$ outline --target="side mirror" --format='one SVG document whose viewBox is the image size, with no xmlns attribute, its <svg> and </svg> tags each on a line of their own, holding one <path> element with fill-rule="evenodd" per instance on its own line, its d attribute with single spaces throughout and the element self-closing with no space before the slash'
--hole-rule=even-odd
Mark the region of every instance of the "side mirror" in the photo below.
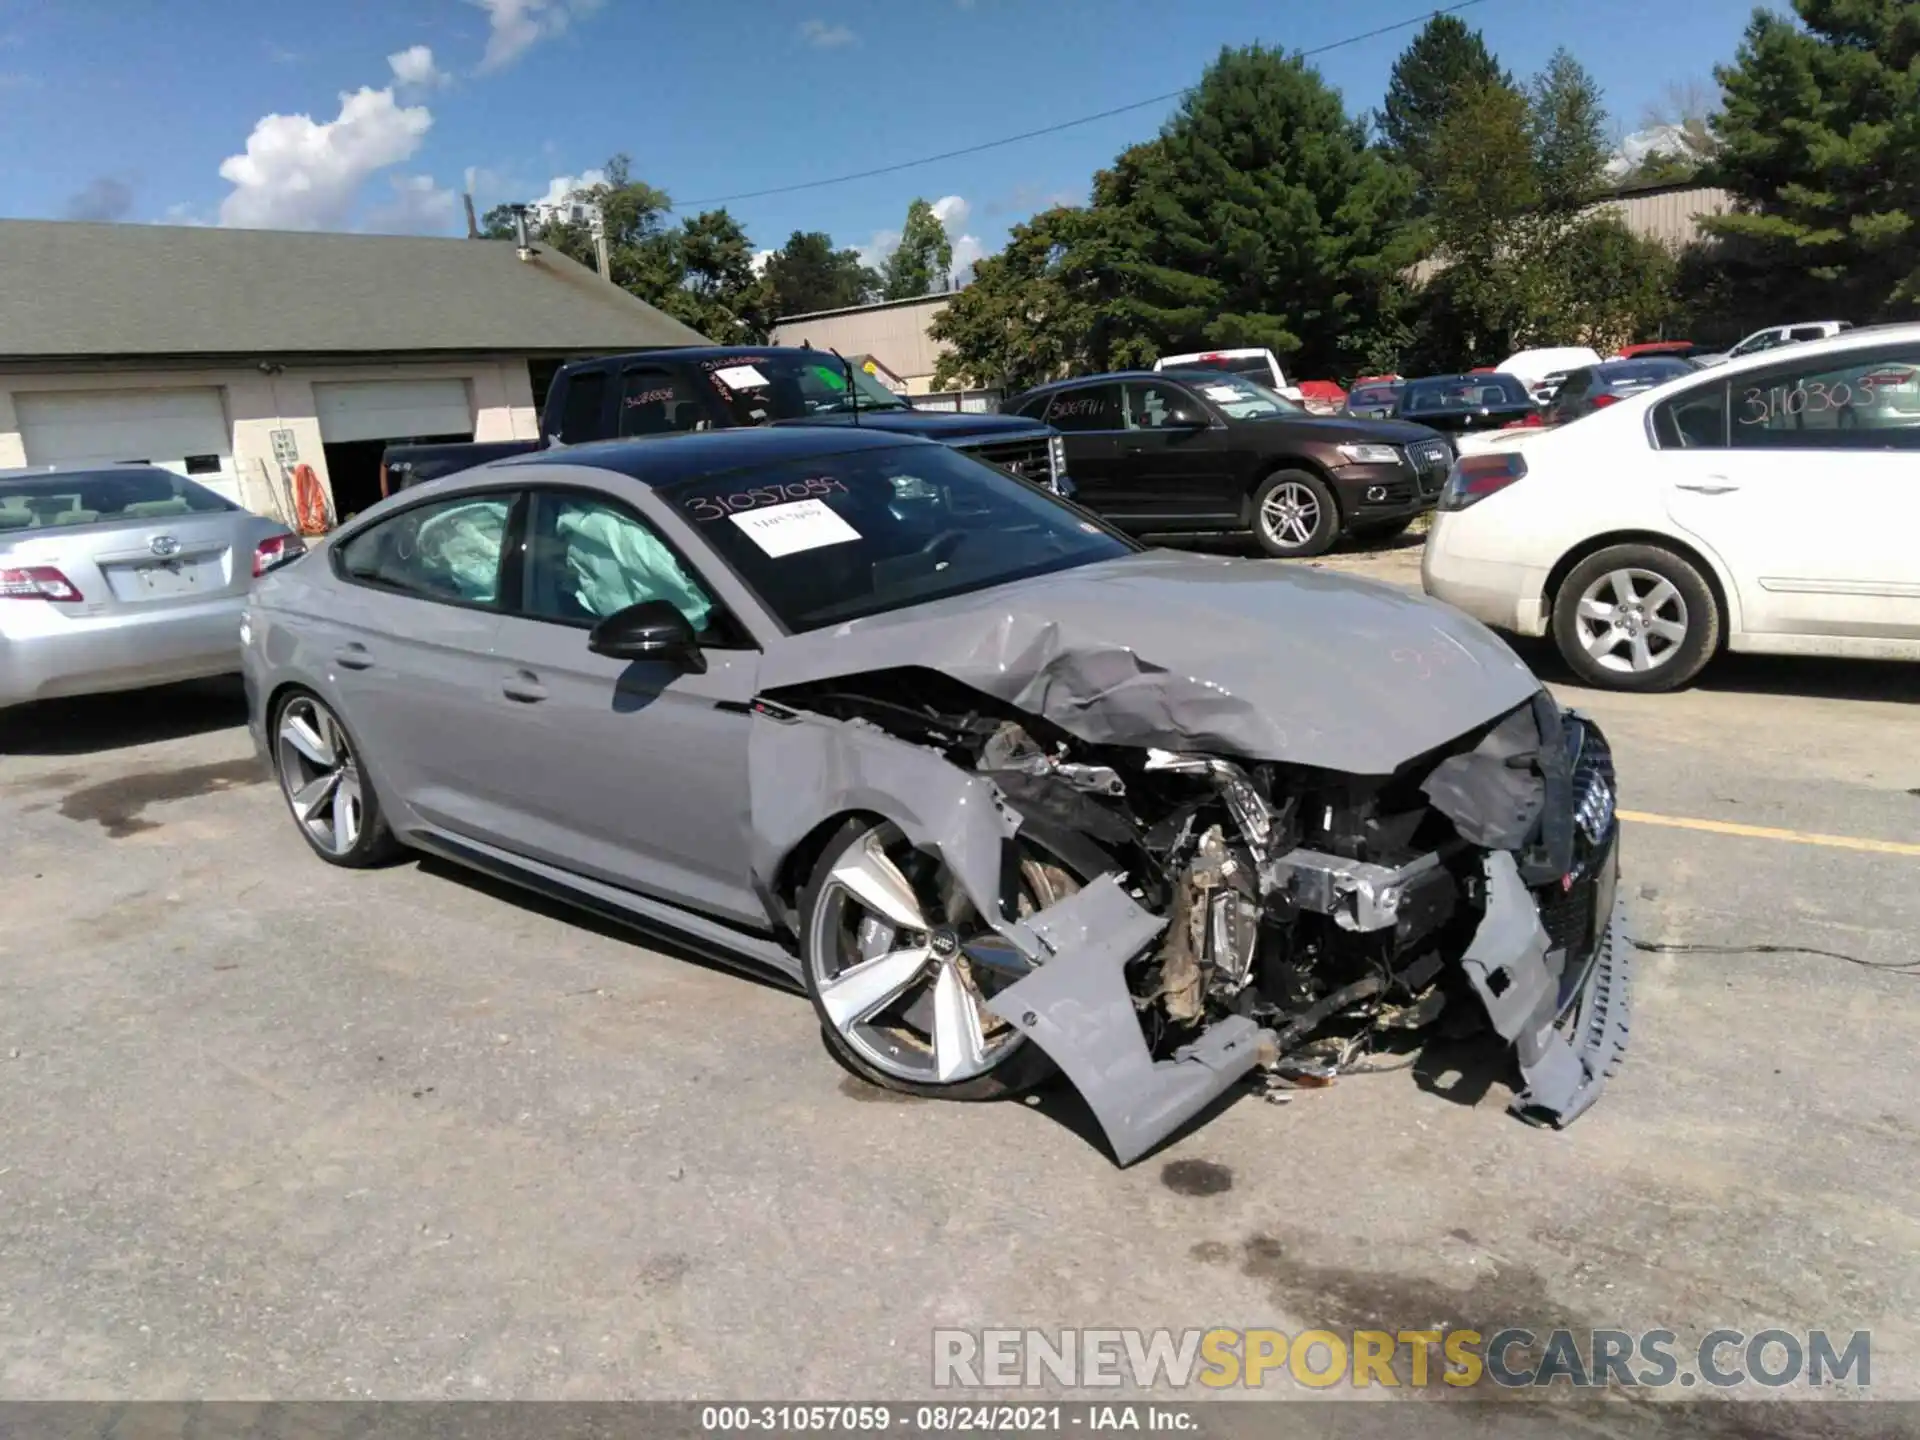
<svg viewBox="0 0 1920 1440">
<path fill-rule="evenodd" d="M 1210 417 L 1194 405 L 1182 403 L 1174 405 L 1167 413 L 1163 428 L 1190 430 L 1197 430 L 1209 428 L 1211 424 Z"/>
<path fill-rule="evenodd" d="M 1067 474 L 1062 474 L 1048 482 L 1050 488 L 1063 499 L 1072 499 L 1078 494 L 1078 487 Z"/>
<path fill-rule="evenodd" d="M 696 638 L 685 616 L 669 602 L 656 599 L 634 604 L 600 621 L 589 634 L 588 649 L 594 653 L 621 660 L 667 663 L 698 672 L 706 667 Z"/>
</svg>

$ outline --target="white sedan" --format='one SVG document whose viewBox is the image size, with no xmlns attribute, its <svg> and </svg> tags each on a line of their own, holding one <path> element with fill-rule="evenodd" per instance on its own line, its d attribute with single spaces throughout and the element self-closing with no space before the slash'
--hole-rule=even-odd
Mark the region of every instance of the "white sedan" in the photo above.
<svg viewBox="0 0 1920 1440">
<path fill-rule="evenodd" d="M 1552 635 L 1566 662 L 1586 684 L 1615 690 L 1659 691 L 1686 684 L 1721 650 L 1920 661 L 1920 324 L 1851 330 L 1837 337 L 1737 359 L 1707 372 L 1681 377 L 1571 423 L 1460 457 L 1439 502 L 1422 558 L 1425 590 L 1495 627 L 1530 636 Z"/>
</svg>

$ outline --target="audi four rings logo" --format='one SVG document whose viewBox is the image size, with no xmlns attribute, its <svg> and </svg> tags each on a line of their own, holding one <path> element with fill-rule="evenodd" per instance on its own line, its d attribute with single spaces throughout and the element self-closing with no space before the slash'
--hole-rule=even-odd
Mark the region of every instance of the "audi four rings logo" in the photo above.
<svg viewBox="0 0 1920 1440">
<path fill-rule="evenodd" d="M 181 548 L 180 542 L 175 537 L 168 535 L 161 535 L 153 538 L 150 543 L 150 548 L 153 554 L 159 557 L 169 557 L 178 553 Z"/>
</svg>

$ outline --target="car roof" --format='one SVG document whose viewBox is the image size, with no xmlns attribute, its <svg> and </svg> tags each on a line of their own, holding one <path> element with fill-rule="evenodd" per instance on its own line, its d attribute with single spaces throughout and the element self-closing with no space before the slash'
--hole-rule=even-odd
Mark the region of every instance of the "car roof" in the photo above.
<svg viewBox="0 0 1920 1440">
<path fill-rule="evenodd" d="M 1789 360 L 1796 362 L 1809 357 L 1817 358 L 1824 355 L 1845 355 L 1853 351 L 1878 348 L 1889 343 L 1920 342 L 1920 322 L 1902 322 L 1883 326 L 1849 328 L 1831 336 L 1795 343 L 1789 347 L 1769 349 L 1734 358 L 1706 373 L 1721 374 L 1739 374 L 1776 365 Z"/>
<path fill-rule="evenodd" d="M 156 472 L 175 475 L 163 467 L 145 463 L 104 461 L 100 462 L 71 462 L 34 466 L 0 469 L 0 481 L 20 479 L 55 477 L 66 475 L 96 475 L 106 473 L 122 473 L 145 474 Z"/>
<path fill-rule="evenodd" d="M 1172 365 L 1184 361 L 1216 357 L 1227 358 L 1267 357 L 1273 353 L 1267 347 L 1225 347 L 1193 352 L 1182 352 L 1175 355 L 1159 357 L 1155 364 Z"/>
<path fill-rule="evenodd" d="M 561 447 L 502 458 L 475 469 L 497 473 L 544 465 L 578 465 L 610 470 L 656 489 L 705 475 L 863 451 L 936 444 L 928 440 L 892 431 L 864 430 L 850 422 L 844 425 L 775 425 L 622 440 Z M 444 478 L 457 481 L 467 471 Z"/>
<path fill-rule="evenodd" d="M 582 367 L 616 361 L 643 359 L 658 361 L 698 361 L 737 358 L 748 360 L 784 354 L 813 353 L 826 360 L 839 363 L 832 351 L 798 346 L 762 345 L 706 346 L 659 348 L 604 356 L 573 362 L 573 367 Z"/>
<path fill-rule="evenodd" d="M 1490 380 L 1511 380 L 1517 383 L 1523 383 L 1518 376 L 1502 371 L 1448 373 L 1410 377 L 1398 383 L 1404 386 L 1434 382 L 1484 383 Z"/>
<path fill-rule="evenodd" d="M 1155 382 L 1164 380 L 1170 372 L 1138 369 L 1121 371 L 1103 372 L 1047 382 L 1030 388 L 1011 398 L 1017 400 L 1083 384 L 1129 380 Z"/>
</svg>

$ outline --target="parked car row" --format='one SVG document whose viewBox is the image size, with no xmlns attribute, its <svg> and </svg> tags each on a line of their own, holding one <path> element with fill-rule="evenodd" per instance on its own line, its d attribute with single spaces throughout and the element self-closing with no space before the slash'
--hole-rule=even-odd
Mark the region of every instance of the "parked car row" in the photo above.
<svg viewBox="0 0 1920 1440">
<path fill-rule="evenodd" d="M 1844 331 L 1825 339 L 1757 349 L 1707 370 L 1687 369 L 1551 427 L 1507 433 L 1479 453 L 1462 453 L 1442 496 L 1422 559 L 1425 589 L 1496 627 L 1528 636 L 1550 635 L 1569 666 L 1589 685 L 1619 690 L 1662 691 L 1687 683 L 1722 650 L 1920 661 L 1920 359 L 1920 324 Z"/>
</svg>

